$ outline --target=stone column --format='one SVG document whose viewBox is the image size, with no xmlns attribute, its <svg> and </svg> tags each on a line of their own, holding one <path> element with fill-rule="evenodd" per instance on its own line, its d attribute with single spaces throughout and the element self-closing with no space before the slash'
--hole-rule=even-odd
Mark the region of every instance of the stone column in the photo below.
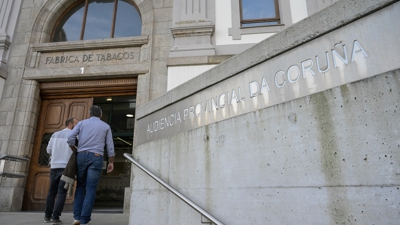
<svg viewBox="0 0 400 225">
<path fill-rule="evenodd" d="M 2 0 L 0 3 L 0 78 L 6 79 L 7 74 L 7 70 L 8 52 L 14 32 L 17 19 L 21 2 L 20 0 Z"/>
<path fill-rule="evenodd" d="M 23 80 L 24 64 L 28 50 L 28 46 L 27 42 L 29 41 L 31 24 L 34 20 L 30 18 L 31 14 L 31 10 L 39 1 L 24 1 L 25 7 L 21 7 L 22 0 L 0 0 L 0 91 L 1 95 L 0 104 L 0 155 L 8 154 L 7 155 L 27 158 L 30 149 L 32 149 L 33 141 L 33 137 L 37 116 L 32 110 L 37 108 L 39 92 L 36 81 Z M 24 194 L 26 178 L 16 178 L 12 176 L 2 176 L 0 179 L 0 211 L 20 211 Z M 4 172 L 15 174 L 27 174 L 28 162 L 5 161 Z M 16 32 L 17 22 L 20 24 Z"/>
<path fill-rule="evenodd" d="M 170 57 L 194 56 L 211 55 L 215 55 L 215 47 L 212 42 L 212 36 L 214 32 L 215 24 L 215 0 L 174 0 L 173 5 L 173 21 L 171 31 L 174 38 L 174 44 L 169 54 Z"/>
</svg>

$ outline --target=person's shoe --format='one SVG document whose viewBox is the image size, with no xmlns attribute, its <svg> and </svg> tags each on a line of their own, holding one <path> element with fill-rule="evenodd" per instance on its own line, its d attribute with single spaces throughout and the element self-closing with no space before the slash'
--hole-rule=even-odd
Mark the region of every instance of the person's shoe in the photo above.
<svg viewBox="0 0 400 225">
<path fill-rule="evenodd" d="M 74 225 L 80 225 L 80 220 L 73 220 L 75 221 L 71 224 Z"/>
<path fill-rule="evenodd" d="M 62 221 L 58 219 L 57 220 L 51 219 L 50 222 L 53 223 L 62 223 Z"/>
<path fill-rule="evenodd" d="M 89 221 L 87 224 L 79 224 L 82 225 L 90 225 Z"/>
<path fill-rule="evenodd" d="M 50 223 L 51 219 L 52 218 L 46 218 L 45 216 L 44 221 L 46 223 Z"/>
</svg>

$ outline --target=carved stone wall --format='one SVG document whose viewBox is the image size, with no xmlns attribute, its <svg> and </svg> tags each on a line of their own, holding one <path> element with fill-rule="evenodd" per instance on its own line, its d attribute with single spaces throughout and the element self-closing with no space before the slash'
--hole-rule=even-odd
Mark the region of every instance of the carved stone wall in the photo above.
<svg viewBox="0 0 400 225">
<path fill-rule="evenodd" d="M 4 79 L 7 77 L 7 65 L 9 50 L 12 40 L 15 27 L 16 21 L 21 3 L 21 0 L 2 0 L 0 3 L 0 77 Z M 0 93 L 4 89 L 0 86 Z"/>
<path fill-rule="evenodd" d="M 174 43 L 169 54 L 170 57 L 188 56 L 215 55 L 215 47 L 212 41 L 215 25 L 215 4 L 214 0 L 174 0 L 173 5 L 173 21 L 171 31 L 174 38 Z"/>
</svg>

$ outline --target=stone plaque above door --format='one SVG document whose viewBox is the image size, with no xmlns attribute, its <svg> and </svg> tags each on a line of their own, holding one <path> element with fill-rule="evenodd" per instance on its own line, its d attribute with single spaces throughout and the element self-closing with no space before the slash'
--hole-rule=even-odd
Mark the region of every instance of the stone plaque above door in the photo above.
<svg viewBox="0 0 400 225">
<path fill-rule="evenodd" d="M 123 77 L 135 75 L 144 74 L 148 72 L 149 63 L 141 59 L 142 46 L 148 43 L 148 36 L 140 36 L 138 37 L 120 38 L 82 41 L 43 43 L 36 44 L 32 46 L 32 55 L 29 68 L 25 71 L 24 78 L 36 80 L 53 80 L 57 79 L 106 78 Z"/>
</svg>

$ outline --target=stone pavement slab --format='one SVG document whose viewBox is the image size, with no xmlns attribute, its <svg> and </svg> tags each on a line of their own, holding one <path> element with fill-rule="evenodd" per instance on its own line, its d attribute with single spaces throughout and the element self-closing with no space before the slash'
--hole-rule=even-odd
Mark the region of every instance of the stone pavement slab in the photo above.
<svg viewBox="0 0 400 225">
<path fill-rule="evenodd" d="M 44 212 L 0 212 L 0 224 L 3 225 L 44 225 L 46 224 L 49 225 L 53 223 L 44 223 Z M 90 222 L 91 225 L 111 225 L 109 224 L 116 225 L 129 225 L 129 214 L 125 214 L 119 213 L 120 214 L 110 213 L 92 213 L 92 219 Z M 67 224 L 71 225 L 74 219 L 73 220 L 72 212 L 64 212 L 60 218 L 62 222 L 61 224 Z"/>
</svg>

